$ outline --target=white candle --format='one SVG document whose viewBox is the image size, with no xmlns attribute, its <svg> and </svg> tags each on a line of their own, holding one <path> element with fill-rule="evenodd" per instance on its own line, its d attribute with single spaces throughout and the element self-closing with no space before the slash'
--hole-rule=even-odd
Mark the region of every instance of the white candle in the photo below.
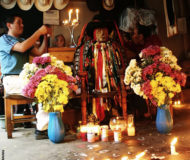
<svg viewBox="0 0 190 160">
<path fill-rule="evenodd" d="M 145 152 L 141 152 L 140 154 L 136 155 L 136 156 L 135 160 L 138 160 L 145 155 Z"/>
<path fill-rule="evenodd" d="M 108 141 L 108 126 L 107 125 L 103 125 L 101 128 L 101 140 L 104 141 Z"/>
<path fill-rule="evenodd" d="M 129 124 L 127 129 L 128 133 L 128 136 L 135 136 L 135 127 L 131 124 Z"/>
<path fill-rule="evenodd" d="M 66 25 L 70 22 L 67 20 L 65 20 L 63 21 L 64 25 Z"/>
<path fill-rule="evenodd" d="M 115 130 L 114 133 L 114 141 L 117 142 L 121 142 L 122 138 L 122 134 L 120 130 Z"/>
<path fill-rule="evenodd" d="M 172 141 L 170 147 L 171 151 L 171 155 L 177 155 L 179 153 L 176 152 L 175 145 L 177 141 L 177 140 L 176 136 Z"/>
<path fill-rule="evenodd" d="M 79 9 L 76 9 L 76 18 L 78 22 L 79 19 Z"/>
<path fill-rule="evenodd" d="M 71 22 L 71 18 L 73 10 L 74 9 L 70 9 L 69 12 L 69 22 Z"/>
</svg>

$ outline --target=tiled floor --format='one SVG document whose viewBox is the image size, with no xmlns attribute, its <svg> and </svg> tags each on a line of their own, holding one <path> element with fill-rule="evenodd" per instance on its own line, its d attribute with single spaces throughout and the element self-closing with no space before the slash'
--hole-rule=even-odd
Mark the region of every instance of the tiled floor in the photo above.
<svg viewBox="0 0 190 160">
<path fill-rule="evenodd" d="M 180 108 L 174 108 L 174 126 L 172 131 L 168 134 L 161 134 L 156 130 L 155 123 L 155 119 L 150 119 L 138 120 L 135 124 L 136 132 L 136 136 L 132 137 L 125 135 L 123 137 L 123 141 L 120 143 L 114 143 L 112 135 L 110 137 L 109 142 L 102 142 L 100 141 L 93 143 L 84 142 L 74 136 L 76 135 L 67 135 L 62 143 L 58 144 L 53 143 L 47 139 L 45 140 L 35 140 L 34 135 L 34 128 L 30 129 L 17 128 L 13 133 L 13 139 L 7 139 L 6 133 L 4 129 L 0 129 L 0 159 L 2 154 L 4 154 L 4 160 L 71 160 L 105 160 L 106 158 L 112 160 L 125 160 L 121 157 L 127 156 L 130 160 L 135 159 L 136 155 L 144 151 L 145 151 L 145 155 L 138 160 L 162 160 L 160 159 L 169 160 L 190 160 L 190 89 L 183 91 L 183 103 Z M 170 155 L 170 142 L 174 137 L 178 137 L 178 141 L 176 145 L 176 151 L 180 154 L 176 155 Z"/>
</svg>

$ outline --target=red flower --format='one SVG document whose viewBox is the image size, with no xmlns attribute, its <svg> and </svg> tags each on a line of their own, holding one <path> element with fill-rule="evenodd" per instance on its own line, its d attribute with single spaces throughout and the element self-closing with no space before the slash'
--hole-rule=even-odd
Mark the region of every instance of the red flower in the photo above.
<svg viewBox="0 0 190 160">
<path fill-rule="evenodd" d="M 142 50 L 143 55 L 141 56 L 146 57 L 156 55 L 158 53 L 160 53 L 160 47 L 156 45 L 155 46 L 151 45 L 150 46 Z"/>
</svg>

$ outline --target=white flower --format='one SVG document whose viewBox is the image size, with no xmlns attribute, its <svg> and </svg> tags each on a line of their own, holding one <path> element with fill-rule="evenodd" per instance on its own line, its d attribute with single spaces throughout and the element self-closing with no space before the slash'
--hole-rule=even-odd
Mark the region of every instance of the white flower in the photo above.
<svg viewBox="0 0 190 160">
<path fill-rule="evenodd" d="M 140 59 L 141 58 L 142 58 L 143 53 L 141 51 L 139 54 Z"/>
<path fill-rule="evenodd" d="M 172 51 L 165 47 L 160 47 L 161 54 L 162 56 L 161 61 L 164 63 L 169 64 L 171 68 L 177 70 L 181 70 L 181 67 L 177 64 L 177 60 L 176 55 L 175 57 L 172 53 Z"/>
<path fill-rule="evenodd" d="M 39 68 L 35 65 L 37 64 L 31 63 L 33 64 L 26 63 L 25 65 L 24 63 L 23 69 L 19 75 L 19 76 L 22 80 L 23 78 L 24 84 L 26 84 L 30 81 L 29 80 L 35 73 Z"/>
<path fill-rule="evenodd" d="M 40 56 L 42 57 L 49 57 L 50 55 L 50 53 L 45 53 Z"/>
</svg>

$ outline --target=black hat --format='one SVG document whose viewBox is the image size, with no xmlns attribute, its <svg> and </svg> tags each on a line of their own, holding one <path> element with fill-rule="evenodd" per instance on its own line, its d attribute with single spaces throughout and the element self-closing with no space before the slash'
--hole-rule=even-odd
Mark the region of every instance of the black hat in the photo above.
<svg viewBox="0 0 190 160">
<path fill-rule="evenodd" d="M 91 11 L 98 11 L 100 9 L 101 5 L 101 0 L 88 0 L 86 1 L 88 9 Z"/>
<path fill-rule="evenodd" d="M 113 29 L 113 23 L 112 23 L 108 21 L 98 21 L 94 20 L 96 21 L 92 21 L 87 24 L 86 31 L 87 35 L 91 37 L 92 39 L 93 37 L 93 33 L 95 29 L 100 28 L 108 28 L 108 33 L 112 33 L 111 32 Z"/>
</svg>

